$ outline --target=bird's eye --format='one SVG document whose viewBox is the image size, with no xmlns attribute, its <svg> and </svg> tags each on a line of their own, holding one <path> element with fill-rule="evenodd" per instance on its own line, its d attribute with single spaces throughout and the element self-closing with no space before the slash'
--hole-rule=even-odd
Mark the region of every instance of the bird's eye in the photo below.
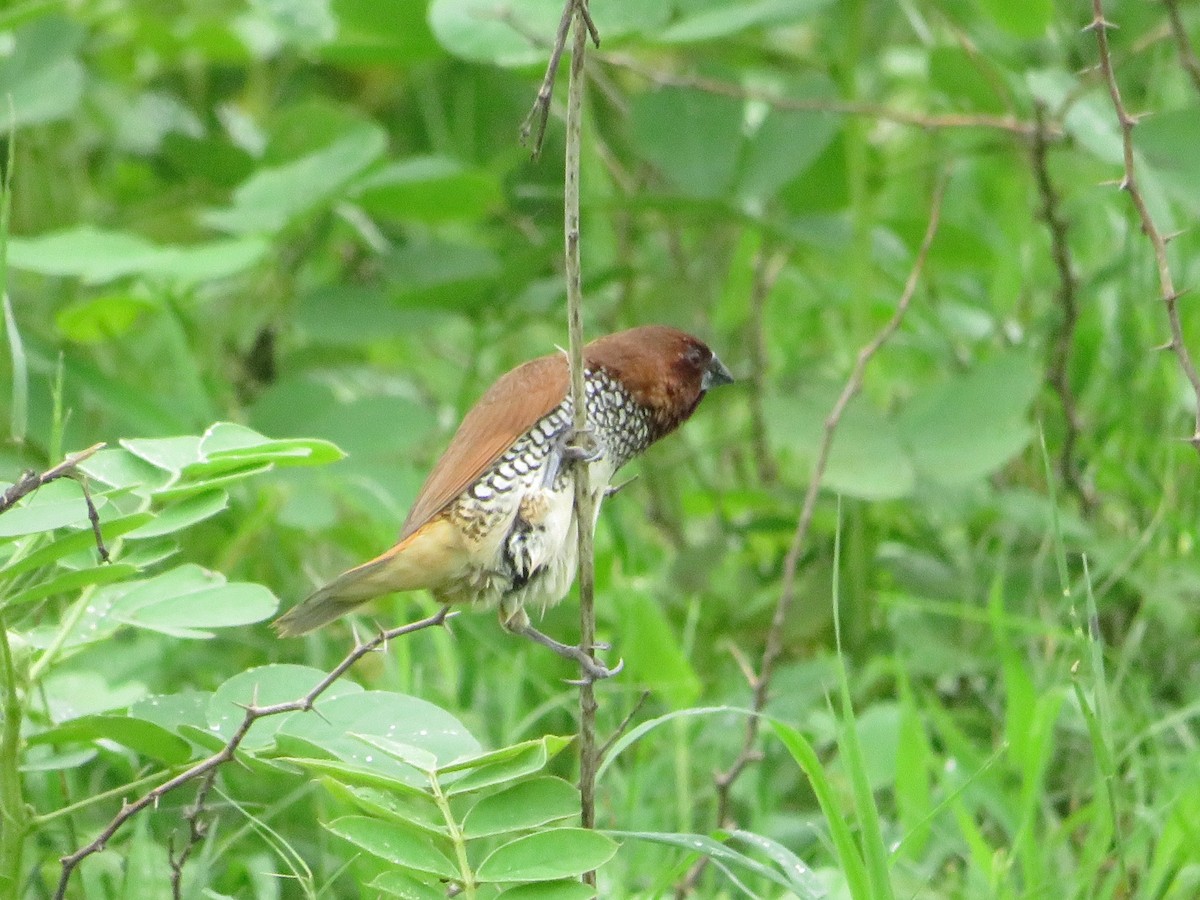
<svg viewBox="0 0 1200 900">
<path fill-rule="evenodd" d="M 698 346 L 691 344 L 685 354 L 685 360 L 692 366 L 698 368 L 702 366 L 704 362 L 704 351 Z"/>
</svg>

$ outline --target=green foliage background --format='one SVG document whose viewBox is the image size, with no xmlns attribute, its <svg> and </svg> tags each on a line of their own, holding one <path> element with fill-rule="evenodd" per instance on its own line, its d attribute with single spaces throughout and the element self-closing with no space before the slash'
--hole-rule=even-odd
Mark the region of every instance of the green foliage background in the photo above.
<svg viewBox="0 0 1200 900">
<path fill-rule="evenodd" d="M 568 827 L 575 693 L 564 662 L 503 633 L 490 615 L 468 613 L 363 660 L 324 713 L 262 726 L 207 798 L 213 824 L 193 848 L 177 896 L 441 896 L 460 862 L 490 877 L 507 839 L 508 897 L 586 897 L 555 873 L 529 874 L 549 858 L 601 863 L 601 897 L 667 897 L 701 851 L 714 858 L 695 896 L 1194 897 L 1200 890 L 1200 730 L 1196 451 L 1187 444 L 1196 403 L 1172 356 L 1150 248 L 1121 190 L 1121 132 L 1099 73 L 1090 5 L 969 0 L 594 0 L 602 47 L 589 58 L 583 182 L 583 257 L 589 334 L 662 321 L 702 334 L 741 379 L 633 467 L 640 479 L 606 505 L 597 536 L 600 632 L 628 668 L 601 688 L 600 732 L 610 734 L 649 690 L 600 782 L 600 839 Z M 0 879 L 6 897 L 51 897 L 63 854 L 86 845 L 130 798 L 218 746 L 245 702 L 298 698 L 353 645 L 346 623 L 300 641 L 278 642 L 263 623 L 323 578 L 386 547 L 459 417 L 497 374 L 564 341 L 560 119 L 552 117 L 541 162 L 517 144 L 562 7 L 558 0 L 217 0 L 201 3 L 21 1 L 0 9 L 0 117 L 11 140 L 0 475 L 6 482 L 101 440 L 110 446 L 85 465 L 115 563 L 98 564 L 77 485 L 60 480 L 0 519 L 0 610 L 6 630 Z M 1181 287 L 1200 279 L 1200 64 L 1200 8 L 1110 1 L 1114 67 L 1137 126 L 1137 174 Z M 732 792 L 735 833 L 716 832 L 712 773 L 736 759 L 751 695 L 741 660 L 756 666 L 781 588 L 781 571 L 828 410 L 857 353 L 894 311 L 940 178 L 947 179 L 941 225 L 909 316 L 873 363 L 839 430 L 799 577 L 760 752 Z M 187 845 L 187 787 L 130 823 L 75 874 L 69 897 L 171 897 L 169 851 Z M 356 622 L 398 624 L 433 611 L 427 597 L 396 597 Z M 384 732 L 446 714 L 457 743 L 423 748 L 418 726 L 399 744 Z M 487 813 L 533 810 L 500 830 L 456 833 L 477 801 Z M 544 630 L 569 637 L 576 613 L 571 602 L 546 614 Z M 1193 304 L 1183 300 L 1184 334 L 1199 348 Z"/>
</svg>

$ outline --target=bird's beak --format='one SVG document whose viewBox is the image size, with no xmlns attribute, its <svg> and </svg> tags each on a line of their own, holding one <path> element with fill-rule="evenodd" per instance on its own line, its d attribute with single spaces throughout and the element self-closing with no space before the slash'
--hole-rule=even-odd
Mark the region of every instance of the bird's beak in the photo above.
<svg viewBox="0 0 1200 900">
<path fill-rule="evenodd" d="M 727 367 L 714 355 L 702 376 L 701 385 L 701 390 L 706 391 L 712 388 L 733 383 L 734 379 Z"/>
</svg>

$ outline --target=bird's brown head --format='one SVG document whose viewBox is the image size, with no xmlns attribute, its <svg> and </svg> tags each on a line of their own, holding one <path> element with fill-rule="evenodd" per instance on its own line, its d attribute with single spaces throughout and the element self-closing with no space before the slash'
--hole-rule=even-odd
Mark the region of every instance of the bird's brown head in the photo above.
<svg viewBox="0 0 1200 900">
<path fill-rule="evenodd" d="M 733 382 L 732 375 L 706 344 L 685 332 L 667 326 L 652 325 L 638 327 L 599 338 L 585 347 L 585 364 L 590 368 L 602 369 L 620 383 L 634 400 L 649 411 L 658 439 L 675 429 L 692 414 L 708 389 Z"/>
</svg>

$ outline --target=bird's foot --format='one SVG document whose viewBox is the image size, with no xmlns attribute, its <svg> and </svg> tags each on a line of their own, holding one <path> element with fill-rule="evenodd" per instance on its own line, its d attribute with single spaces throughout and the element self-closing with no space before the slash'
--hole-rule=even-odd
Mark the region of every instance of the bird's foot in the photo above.
<svg viewBox="0 0 1200 900">
<path fill-rule="evenodd" d="M 604 447 L 593 429 L 589 426 L 581 430 L 568 428 L 560 433 L 554 440 L 543 472 L 542 483 L 543 490 L 548 490 L 552 488 L 564 464 L 572 462 L 594 463 L 604 455 Z"/>
<path fill-rule="evenodd" d="M 576 661 L 582 669 L 582 678 L 567 681 L 572 684 L 583 684 L 605 679 L 616 675 L 623 670 L 624 664 L 623 658 L 612 668 L 607 667 L 577 646 L 565 644 L 546 635 L 530 625 L 526 625 L 522 628 L 515 631 L 546 647 L 564 658 Z M 605 650 L 609 649 L 608 644 L 596 644 L 594 649 Z"/>
<path fill-rule="evenodd" d="M 581 429 L 570 428 L 563 432 L 561 449 L 564 459 L 571 461 L 594 462 L 600 459 L 604 454 L 604 447 L 595 430 L 590 424 Z"/>
</svg>

